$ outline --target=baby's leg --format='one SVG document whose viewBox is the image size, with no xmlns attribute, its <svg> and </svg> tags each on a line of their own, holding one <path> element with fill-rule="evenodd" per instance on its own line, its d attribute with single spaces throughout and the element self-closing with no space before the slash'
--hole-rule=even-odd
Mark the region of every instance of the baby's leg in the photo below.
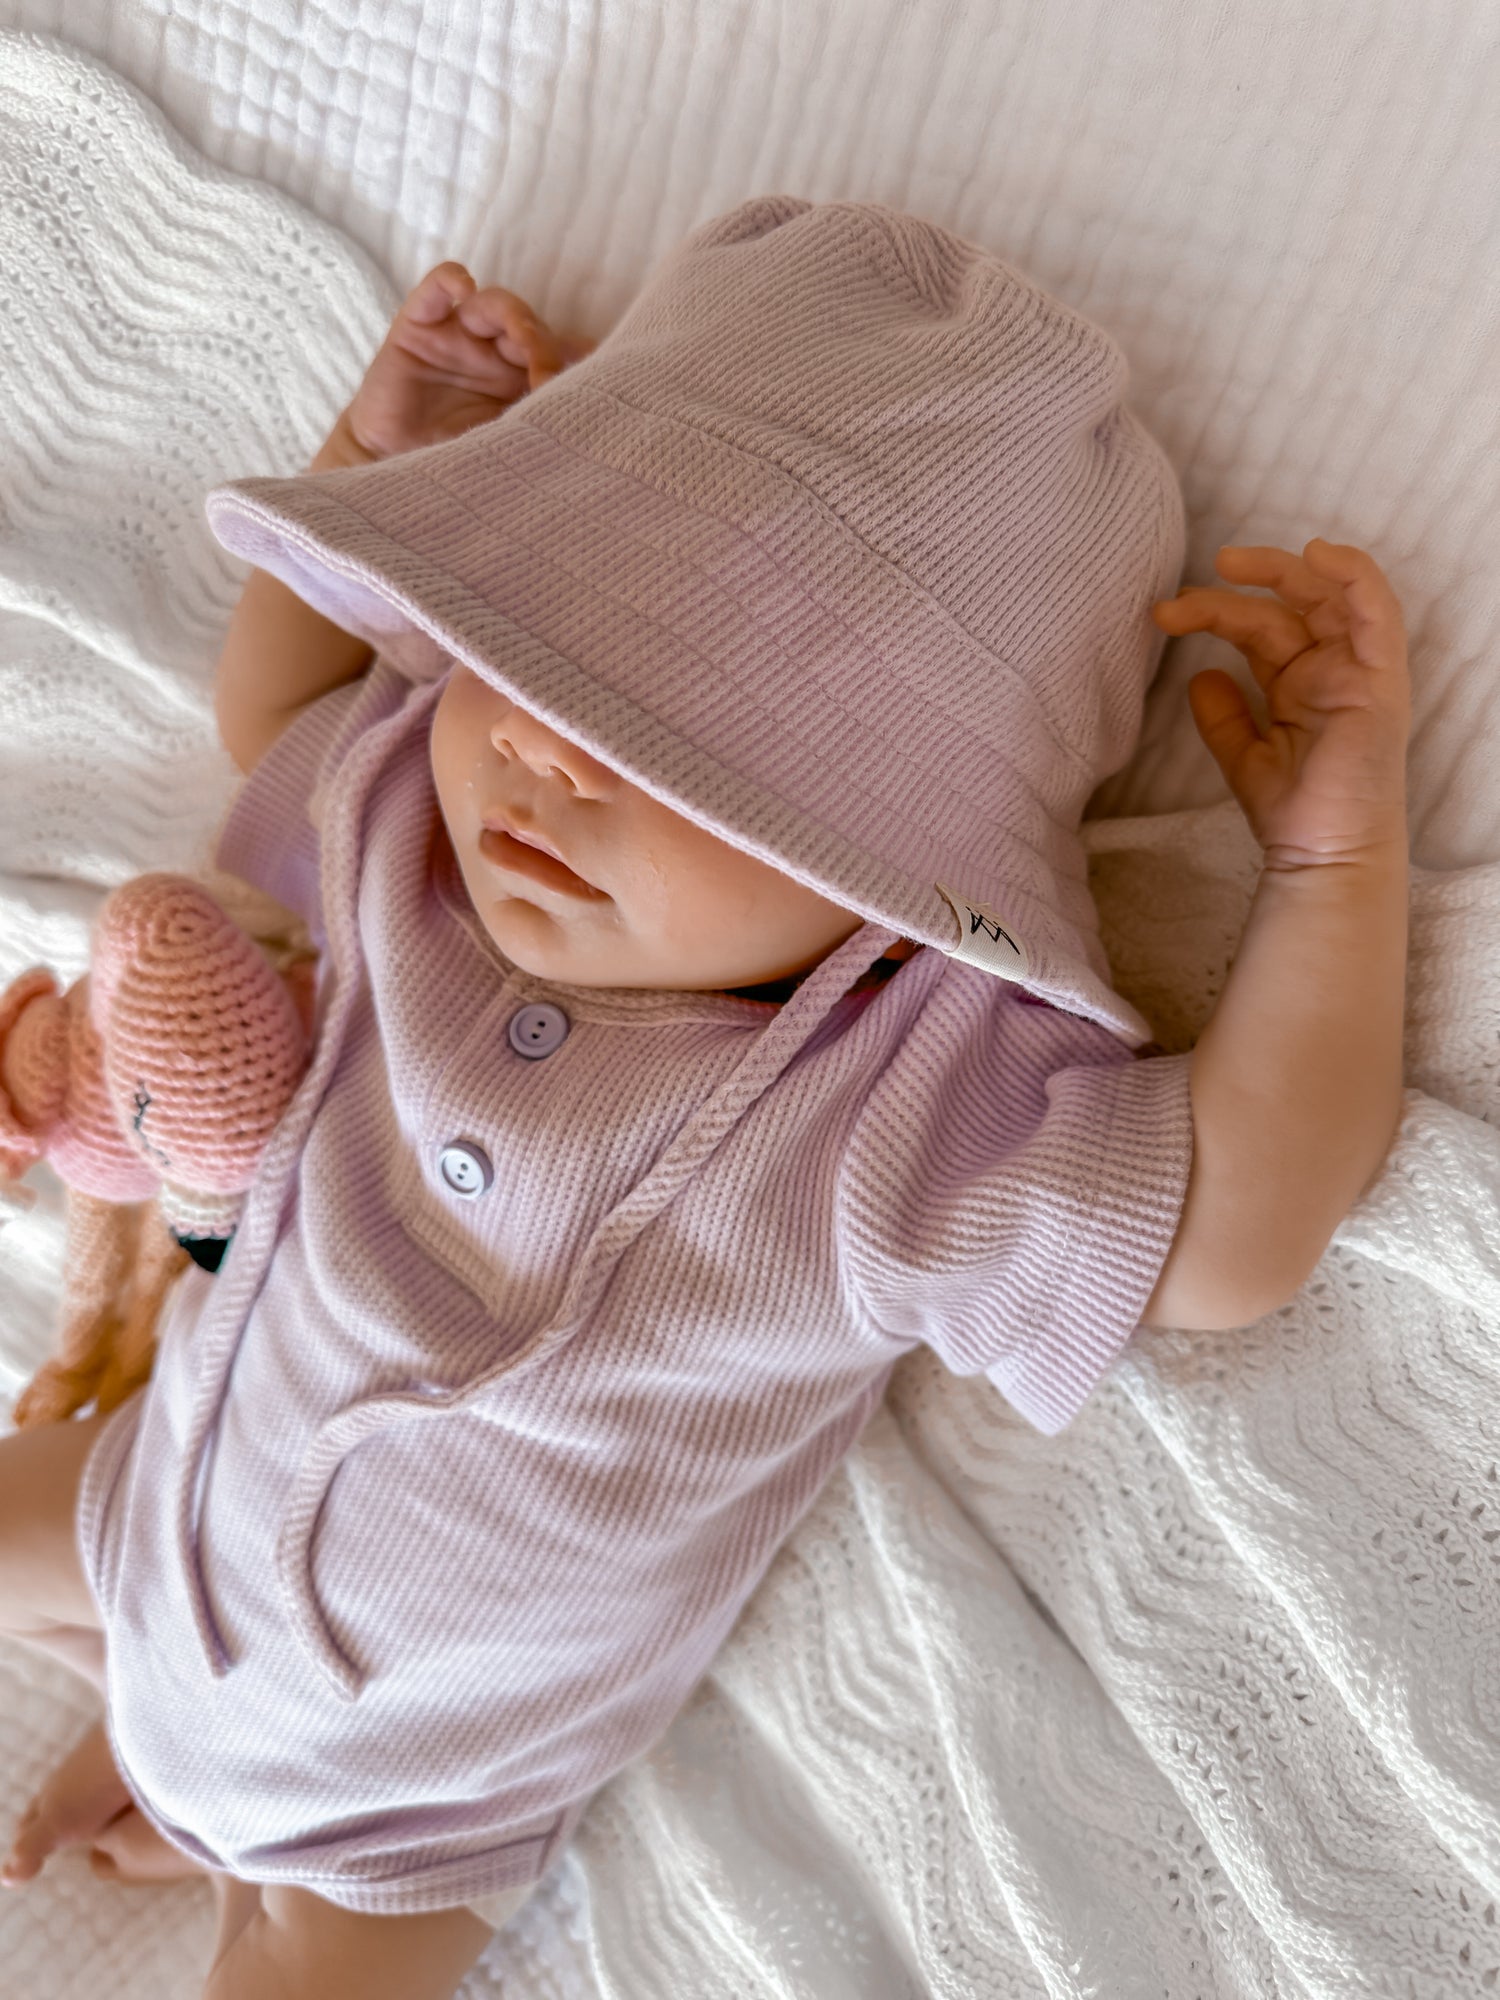
<svg viewBox="0 0 1500 2000">
<path fill-rule="evenodd" d="M 77 1494 L 84 1463 L 108 1415 L 38 1425 L 0 1438 L 0 1631 L 63 1660 L 103 1692 L 103 1644 L 97 1612 L 78 1553 L 75 1534 Z"/>
<path fill-rule="evenodd" d="M 77 1550 L 74 1525 L 79 1481 L 89 1452 L 107 1414 L 35 1426 L 0 1438 L 0 1631 L 65 1662 L 103 1694 L 105 1649 L 97 1614 Z M 12 1879 L 26 1880 L 55 1848 L 94 1839 L 96 1873 L 114 1872 L 126 1880 L 168 1879 L 197 1871 L 192 1863 L 162 1840 L 137 1811 L 115 1768 L 102 1722 L 95 1724 L 43 1786 L 21 1822 L 11 1854 L 21 1859 Z"/>
<path fill-rule="evenodd" d="M 75 1519 L 78 1490 L 85 1461 L 108 1417 L 107 1413 L 34 1426 L 0 1438 L 0 1629 L 20 1637 L 58 1627 L 98 1629 L 99 1619 L 77 1549 Z"/>
</svg>

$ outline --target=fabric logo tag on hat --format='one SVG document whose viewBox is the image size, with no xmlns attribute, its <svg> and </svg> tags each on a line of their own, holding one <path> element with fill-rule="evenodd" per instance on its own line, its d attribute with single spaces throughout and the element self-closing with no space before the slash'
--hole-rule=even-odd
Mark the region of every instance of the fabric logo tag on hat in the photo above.
<svg viewBox="0 0 1500 2000">
<path fill-rule="evenodd" d="M 941 883 L 934 884 L 953 909 L 960 925 L 960 938 L 957 946 L 944 948 L 948 954 L 1007 980 L 1024 980 L 1029 974 L 1029 959 L 1024 945 L 1012 927 L 995 912 L 966 898 Z"/>
</svg>

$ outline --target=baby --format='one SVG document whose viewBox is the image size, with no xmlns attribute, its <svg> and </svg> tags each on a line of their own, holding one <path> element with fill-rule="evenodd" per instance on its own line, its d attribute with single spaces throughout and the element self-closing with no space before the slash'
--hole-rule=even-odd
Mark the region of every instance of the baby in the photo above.
<svg viewBox="0 0 1500 2000">
<path fill-rule="evenodd" d="M 1124 405 L 1125 363 L 1102 331 L 975 246 L 882 206 L 753 200 L 691 234 L 598 349 L 556 338 L 517 298 L 445 262 L 421 280 L 306 477 L 239 480 L 209 496 L 218 539 L 254 564 L 218 667 L 217 719 L 246 781 L 217 859 L 305 915 L 321 953 L 313 1065 L 268 1148 L 222 1268 L 179 1281 L 149 1384 L 116 1411 L 0 1441 L 0 1627 L 88 1674 L 107 1707 L 21 1824 L 10 1879 L 79 1841 L 128 1878 L 208 1870 L 220 1917 L 205 1995 L 445 1997 L 550 1867 L 601 1784 L 660 1737 L 915 1343 L 994 1384 L 1042 1430 L 1063 1426 L 1138 1327 L 1235 1328 L 1290 1298 L 1384 1158 L 1399 1119 L 1406 924 L 1408 679 L 1400 608 L 1368 555 L 1333 543 L 1221 550 L 1222 587 L 1180 590 L 1181 498 L 1164 456 Z M 1264 732 L 1229 674 L 1197 675 L 1191 712 L 1265 854 L 1260 886 L 1216 1012 L 1192 1052 L 1166 1056 L 1108 980 L 1077 829 L 1083 806 L 1129 753 L 1163 636 L 1204 629 L 1238 646 L 1266 698 Z"/>
</svg>

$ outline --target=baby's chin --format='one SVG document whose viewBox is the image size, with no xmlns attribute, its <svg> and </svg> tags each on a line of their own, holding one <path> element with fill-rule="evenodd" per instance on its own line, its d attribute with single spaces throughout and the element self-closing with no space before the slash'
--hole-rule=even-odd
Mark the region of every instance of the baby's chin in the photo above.
<svg viewBox="0 0 1500 2000">
<path fill-rule="evenodd" d="M 520 898 L 490 899 L 485 907 L 476 906 L 476 913 L 498 952 L 518 970 L 556 984 L 582 988 L 659 987 L 672 983 L 669 977 L 659 977 L 650 956 L 628 946 L 618 933 L 618 914 L 613 905 L 602 904 L 560 914 Z"/>
<path fill-rule="evenodd" d="M 591 948 L 576 936 L 579 918 L 560 919 L 547 910 L 519 899 L 488 897 L 483 901 L 470 897 L 482 925 L 499 952 L 515 967 L 534 976 L 580 985 L 597 983 L 587 975 L 600 956 L 597 943 Z"/>
<path fill-rule="evenodd" d="M 656 953 L 622 938 L 617 929 L 590 932 L 588 922 L 559 919 L 536 905 L 508 899 L 476 913 L 497 950 L 517 970 L 558 985 L 582 988 L 719 993 L 772 980 L 771 972 L 732 980 L 716 978 L 712 968 L 704 967 L 699 977 L 684 968 L 682 951 L 661 947 Z"/>
</svg>

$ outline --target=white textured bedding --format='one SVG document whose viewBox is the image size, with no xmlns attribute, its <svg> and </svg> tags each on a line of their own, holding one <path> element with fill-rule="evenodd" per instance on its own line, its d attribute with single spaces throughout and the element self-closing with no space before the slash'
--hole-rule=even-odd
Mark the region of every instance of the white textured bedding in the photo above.
<svg viewBox="0 0 1500 2000">
<path fill-rule="evenodd" d="M 697 1698 L 655 1752 L 600 1795 L 562 1869 L 471 1977 L 474 1995 L 1039 1995 L 1488 1994 L 1500 1978 L 1500 1721 L 1493 1411 L 1500 1355 L 1500 788 L 1496 788 L 1500 356 L 1492 217 L 1499 40 L 1482 5 L 1238 8 L 869 4 L 491 7 L 154 0 L 116 8 L 0 0 L 0 28 L 42 28 L 103 57 L 173 118 L 192 148 L 109 73 L 25 34 L 0 39 L 0 981 L 36 961 L 78 972 L 100 894 L 143 867 L 199 867 L 236 775 L 213 741 L 211 667 L 242 573 L 206 534 L 200 496 L 218 477 L 296 467 L 357 378 L 399 292 L 442 255 L 519 289 L 564 327 L 602 334 L 652 258 L 696 221 L 759 189 L 882 199 L 919 209 L 1006 254 L 1113 328 L 1134 364 L 1134 398 L 1183 473 L 1194 579 L 1223 540 L 1355 539 L 1374 549 L 1402 595 L 1413 640 L 1415 886 L 1406 1122 L 1394 1157 L 1294 1305 L 1248 1332 L 1139 1344 L 1062 1438 L 1032 1435 L 993 1393 L 919 1355 L 769 1575 Z M 1138 755 L 1102 797 L 1090 837 L 1116 977 L 1170 1047 L 1187 1046 L 1213 1004 L 1253 876 L 1254 852 L 1191 726 L 1186 676 L 1236 656 L 1204 638 L 1170 649 Z M 207 1891 L 105 1888 L 73 1854 L 0 1909 L 3 1996 L 196 1994 L 210 1927 Z M 82 1687 L 14 1646 L 0 1650 L 0 1813 L 11 1813 L 91 1712 Z M 11 1395 L 47 1345 L 62 1253 L 59 1190 L 41 1176 L 38 1210 L 0 1236 L 0 1386 Z"/>
</svg>

